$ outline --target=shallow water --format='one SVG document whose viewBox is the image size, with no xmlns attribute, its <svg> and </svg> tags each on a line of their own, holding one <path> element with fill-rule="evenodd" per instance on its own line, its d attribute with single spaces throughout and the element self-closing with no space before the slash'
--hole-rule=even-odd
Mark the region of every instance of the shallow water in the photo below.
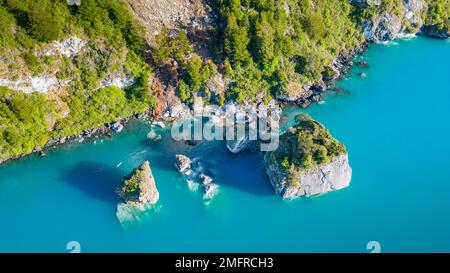
<svg viewBox="0 0 450 273">
<path fill-rule="evenodd" d="M 308 108 L 306 112 L 329 128 L 332 134 L 347 145 L 354 177 L 349 188 L 317 197 L 286 201 L 276 196 L 265 174 L 259 154 L 244 153 L 237 155 L 229 153 L 222 142 L 204 142 L 194 147 L 174 142 L 167 133 L 160 142 L 152 143 L 146 139 L 149 124 L 137 123 L 111 138 L 90 140 L 81 144 L 73 143 L 50 149 L 47 157 L 32 156 L 0 166 L 0 251 L 68 252 L 65 245 L 70 241 L 79 241 L 82 252 L 145 252 L 210 252 L 215 251 L 288 252 L 368 252 L 366 246 L 369 241 L 379 241 L 383 252 L 450 251 L 450 116 L 450 45 L 445 41 L 416 38 L 387 45 L 373 45 L 363 57 L 370 64 L 369 68 L 354 68 L 348 77 L 338 85 L 349 92 L 328 93 L 325 103 Z M 160 194 L 158 205 L 135 223 L 122 226 L 116 216 L 117 199 L 114 192 L 121 179 L 144 160 L 150 161 Z M 175 153 L 184 153 L 192 157 L 200 157 L 215 176 L 220 187 L 218 196 L 209 203 L 202 200 L 200 192 L 193 192 L 174 168 Z M 303 110 L 296 108 L 284 110 L 290 125 L 295 115 Z M 368 75 L 363 79 L 357 75 L 363 71 Z"/>
</svg>

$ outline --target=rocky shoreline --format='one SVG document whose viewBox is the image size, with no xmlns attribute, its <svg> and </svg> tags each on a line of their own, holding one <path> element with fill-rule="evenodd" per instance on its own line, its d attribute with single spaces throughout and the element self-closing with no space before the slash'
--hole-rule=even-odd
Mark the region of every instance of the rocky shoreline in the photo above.
<svg viewBox="0 0 450 273">
<path fill-rule="evenodd" d="M 353 59 L 359 55 L 361 55 L 369 48 L 369 43 L 366 39 L 354 48 L 350 50 L 341 52 L 337 58 L 333 62 L 331 66 L 333 70 L 333 75 L 330 77 L 325 77 L 324 75 L 322 80 L 313 84 L 303 86 L 303 92 L 297 92 L 301 95 L 291 96 L 284 95 L 276 97 L 277 101 L 288 104 L 292 104 L 297 105 L 303 108 L 306 108 L 313 103 L 321 101 L 323 99 L 323 95 L 326 90 L 331 89 L 335 86 L 336 82 L 343 78 L 349 72 L 353 65 Z"/>
<path fill-rule="evenodd" d="M 151 112 L 150 110 L 143 113 L 137 114 L 131 117 L 125 118 L 120 119 L 114 122 L 106 123 L 102 126 L 86 129 L 79 133 L 74 135 L 63 137 L 54 138 L 50 140 L 41 148 L 36 148 L 30 153 L 12 157 L 4 158 L 0 158 L 0 165 L 8 161 L 21 159 L 34 154 L 39 154 L 42 156 L 46 156 L 45 150 L 66 143 L 70 141 L 75 141 L 82 142 L 86 139 L 90 139 L 99 137 L 104 136 L 112 136 L 112 134 L 122 131 L 125 126 L 132 120 L 144 120 L 150 117 Z"/>
<path fill-rule="evenodd" d="M 381 43 L 407 35 L 421 35 L 437 39 L 446 39 L 450 37 L 450 31 L 445 30 L 441 30 L 434 26 L 425 25 L 420 15 L 426 10 L 428 4 L 423 0 L 403 0 L 404 13 L 398 16 L 387 11 L 379 14 L 371 20 L 367 20 L 360 23 L 361 32 L 365 39 L 359 45 L 352 49 L 340 53 L 330 66 L 332 71 L 331 75 L 323 75 L 321 80 L 315 83 L 305 85 L 294 95 L 284 95 L 276 96 L 277 101 L 283 104 L 293 104 L 304 108 L 308 107 L 312 103 L 321 101 L 326 90 L 333 89 L 337 81 L 347 74 L 353 65 L 353 59 L 357 56 L 362 54 L 368 49 L 370 42 Z M 131 118 L 125 118 L 109 124 L 95 128 L 85 130 L 75 135 L 53 139 L 47 142 L 45 146 L 41 148 L 35 148 L 32 153 L 40 153 L 45 156 L 44 150 L 71 140 L 75 140 L 82 141 L 86 138 L 90 138 L 103 135 L 108 135 L 114 132 L 122 129 L 124 124 L 128 123 Z M 157 119 L 168 120 L 173 120 L 181 117 L 186 110 L 186 106 L 178 101 L 179 104 L 168 106 Z M 369 4 L 367 0 L 351 0 L 352 5 L 358 7 L 362 7 Z M 20 159 L 30 154 L 28 154 L 6 158 L 0 158 L 0 164 L 10 160 Z M 149 116 L 149 112 L 133 117 L 140 119 Z M 417 27 L 413 30 L 407 29 L 407 24 L 413 24 Z M 364 77 L 365 73 L 359 76 Z"/>
</svg>

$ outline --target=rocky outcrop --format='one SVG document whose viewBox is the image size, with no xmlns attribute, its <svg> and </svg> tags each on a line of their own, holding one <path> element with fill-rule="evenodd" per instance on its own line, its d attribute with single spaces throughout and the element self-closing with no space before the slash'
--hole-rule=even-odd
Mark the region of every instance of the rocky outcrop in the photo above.
<svg viewBox="0 0 450 273">
<path fill-rule="evenodd" d="M 402 0 L 402 5 L 384 6 L 382 5 L 382 1 L 376 0 L 351 0 L 351 3 L 358 9 L 373 9 L 375 13 L 373 18 L 362 20 L 360 24 L 364 36 L 368 41 L 378 43 L 387 42 L 396 38 L 416 34 L 425 28 L 423 20 L 423 15 L 427 12 L 428 6 L 426 0 Z"/>
<path fill-rule="evenodd" d="M 332 158 L 330 162 L 325 164 L 319 165 L 299 172 L 296 181 L 289 181 L 288 175 L 278 164 L 268 157 L 266 157 L 267 171 L 270 181 L 274 187 L 277 194 L 284 198 L 292 198 L 304 196 L 309 196 L 327 193 L 330 191 L 342 189 L 349 186 L 351 180 L 352 172 L 348 159 L 348 155 L 346 154 Z"/>
<path fill-rule="evenodd" d="M 100 88 L 103 88 L 111 86 L 115 86 L 121 89 L 123 89 L 131 86 L 135 83 L 135 79 L 131 77 L 124 75 L 118 76 L 114 76 L 108 75 L 107 77 L 102 80 L 100 84 Z"/>
<path fill-rule="evenodd" d="M 36 76 L 38 77 L 30 76 L 26 76 L 28 77 L 23 77 L 16 80 L 12 80 L 3 78 L 0 78 L 0 86 L 5 86 L 11 89 L 19 91 L 26 93 L 31 93 L 35 92 L 42 93 L 47 93 L 47 92 L 59 89 L 59 88 L 67 83 L 63 81 L 59 81 L 56 77 L 52 76 Z"/>
<path fill-rule="evenodd" d="M 382 14 L 377 18 L 373 21 L 366 21 L 361 24 L 362 32 L 366 39 L 373 42 L 386 42 L 398 37 L 401 32 L 403 28 L 402 22 L 402 18 L 400 16 L 387 12 Z"/>
<path fill-rule="evenodd" d="M 350 183 L 352 172 L 348 159 L 348 155 L 343 144 L 339 142 L 331 136 L 326 128 L 316 121 L 305 115 L 301 115 L 297 117 L 298 124 L 288 129 L 280 138 L 279 148 L 274 151 L 268 152 L 264 154 L 264 160 L 269 178 L 277 194 L 284 198 L 291 198 L 321 194 L 347 187 Z"/>
<path fill-rule="evenodd" d="M 122 200 L 122 202 L 117 203 L 117 209 L 116 216 L 121 224 L 125 224 L 132 222 L 140 221 L 142 216 L 157 208 L 155 205 L 159 199 L 159 195 L 149 162 L 145 161 L 142 165 L 135 169 L 126 177 L 124 182 L 120 188 L 116 191 Z"/>
<path fill-rule="evenodd" d="M 425 0 L 403 0 L 403 4 L 405 9 L 405 17 L 409 23 L 411 25 L 417 29 L 421 27 L 424 23 L 422 17 L 422 16 L 427 10 L 428 6 Z"/>
<path fill-rule="evenodd" d="M 125 180 L 122 186 L 117 190 L 118 194 L 121 198 L 125 204 L 130 205 L 141 208 L 145 208 L 156 203 L 159 198 L 159 193 L 157 189 L 153 175 L 148 161 L 145 161 L 142 165 L 132 171 L 132 172 Z"/>
<path fill-rule="evenodd" d="M 43 54 L 46 56 L 53 56 L 57 54 L 61 54 L 65 57 L 70 58 L 74 57 L 79 54 L 84 47 L 88 44 L 88 42 L 77 37 L 70 37 L 60 41 L 54 41 L 50 44 L 50 48 L 44 51 Z"/>
<path fill-rule="evenodd" d="M 183 175 L 190 190 L 196 192 L 201 187 L 202 199 L 206 201 L 210 201 L 217 195 L 219 187 L 217 184 L 213 183 L 214 178 L 207 174 L 205 174 L 209 172 L 204 166 L 200 159 L 191 159 L 185 155 L 177 154 L 176 159 L 175 166 L 179 172 Z"/>
<path fill-rule="evenodd" d="M 427 36 L 438 39 L 448 39 L 450 36 L 450 30 L 448 29 L 441 29 L 436 26 L 425 26 L 423 27 L 422 28 L 422 33 Z"/>
<path fill-rule="evenodd" d="M 121 123 L 120 121 L 116 121 L 118 122 L 114 122 L 109 125 L 110 129 L 117 133 L 122 131 L 124 127 Z"/>
<path fill-rule="evenodd" d="M 176 159 L 175 166 L 178 171 L 178 172 L 182 173 L 185 172 L 191 168 L 192 160 L 188 157 L 184 155 L 180 154 L 176 154 L 178 155 L 175 155 Z"/>
</svg>

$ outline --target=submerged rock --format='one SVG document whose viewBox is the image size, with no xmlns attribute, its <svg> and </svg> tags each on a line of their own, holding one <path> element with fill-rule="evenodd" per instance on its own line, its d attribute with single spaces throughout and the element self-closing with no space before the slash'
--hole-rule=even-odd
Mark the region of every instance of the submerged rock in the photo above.
<svg viewBox="0 0 450 273">
<path fill-rule="evenodd" d="M 145 161 L 141 166 L 133 170 L 131 174 L 126 178 L 122 186 L 118 190 L 118 195 L 121 197 L 125 204 L 144 209 L 150 205 L 154 204 L 158 201 L 159 197 L 159 193 L 156 186 L 155 180 L 152 173 L 149 162 Z"/>
<path fill-rule="evenodd" d="M 208 183 L 210 184 L 204 184 L 203 187 L 203 199 L 205 200 L 209 200 L 213 198 L 214 198 L 217 193 L 218 187 L 218 185 L 213 183 Z"/>
<path fill-rule="evenodd" d="M 147 135 L 147 138 L 152 141 L 159 141 L 161 139 L 161 135 L 157 134 L 152 128 Z"/>
<path fill-rule="evenodd" d="M 365 61 L 358 61 L 357 64 L 359 67 L 364 67 L 362 68 L 368 67 L 368 63 Z"/>
<path fill-rule="evenodd" d="M 175 154 L 176 159 L 175 166 L 179 172 L 184 172 L 188 171 L 191 167 L 192 161 L 189 157 L 186 156 L 181 154 L 177 154 L 176 156 Z"/>
<path fill-rule="evenodd" d="M 264 155 L 264 159 L 268 175 L 276 193 L 284 198 L 291 198 L 321 194 L 331 191 L 341 189 L 349 186 L 352 174 L 352 170 L 349 164 L 348 155 L 343 144 L 340 143 L 331 136 L 326 128 L 322 125 L 305 115 L 299 117 L 299 124 L 291 128 L 284 134 L 280 138 L 280 145 L 278 149 L 272 152 L 268 152 Z"/>
</svg>

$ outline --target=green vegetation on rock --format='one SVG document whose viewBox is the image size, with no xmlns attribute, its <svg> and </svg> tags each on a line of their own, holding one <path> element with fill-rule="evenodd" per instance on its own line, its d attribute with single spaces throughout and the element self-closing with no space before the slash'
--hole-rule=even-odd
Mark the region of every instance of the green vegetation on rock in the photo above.
<svg viewBox="0 0 450 273">
<path fill-rule="evenodd" d="M 144 173 L 143 169 L 139 168 L 138 168 L 133 171 L 133 172 L 124 182 L 120 191 L 124 194 L 126 198 L 131 198 L 129 197 L 133 196 L 139 191 L 140 187 L 141 180 L 143 177 Z"/>
<path fill-rule="evenodd" d="M 286 172 L 292 172 L 295 170 L 304 169 L 308 169 L 314 166 L 328 163 L 332 158 L 340 155 L 346 153 L 345 146 L 332 137 L 327 129 L 322 125 L 305 114 L 302 114 L 297 117 L 298 124 L 288 129 L 287 132 L 280 136 L 280 145 L 278 149 L 272 152 L 274 158 Z"/>
<path fill-rule="evenodd" d="M 29 94 L 4 88 L 0 88 L 0 125 L 0 159 L 29 153 L 36 148 L 42 148 L 47 141 L 54 138 L 76 134 L 82 131 L 143 112 L 155 106 L 155 99 L 151 92 L 149 81 L 152 74 L 150 67 L 146 63 L 146 45 L 143 28 L 135 22 L 127 7 L 122 1 L 110 0 L 83 0 L 80 5 L 68 5 L 66 0 L 0 0 L 0 70 L 0 78 L 15 80 L 31 77 L 55 77 L 58 81 L 67 83 L 57 93 L 51 92 L 44 94 L 33 93 Z M 84 49 L 74 56 L 66 56 L 56 53 L 48 54 L 44 53 L 54 47 L 53 41 L 60 42 L 70 37 L 77 37 L 86 43 Z M 101 88 L 101 82 L 106 78 L 124 77 L 135 80 L 133 84 L 123 90 L 112 86 Z"/>
<path fill-rule="evenodd" d="M 447 32 L 450 31 L 450 1 L 446 0 L 428 0 L 428 11 L 426 15 L 425 23 L 429 26 L 433 26 L 437 28 L 437 31 L 443 31 Z"/>
<path fill-rule="evenodd" d="M 49 131 L 57 116 L 55 104 L 43 95 L 38 93 L 34 93 L 27 95 L 23 93 L 14 91 L 4 87 L 0 87 L 0 158 L 11 156 L 17 156 L 26 153 L 32 152 L 35 147 L 41 147 L 50 139 L 50 135 Z"/>
<path fill-rule="evenodd" d="M 217 46 L 216 54 L 220 62 L 228 60 L 232 67 L 232 72 L 229 76 L 236 83 L 230 87 L 229 98 L 233 98 L 238 101 L 247 100 L 251 101 L 271 94 L 281 94 L 298 92 L 302 84 L 313 83 L 322 80 L 322 74 L 330 65 L 340 52 L 352 49 L 362 41 L 358 28 L 351 18 L 352 7 L 348 1 L 333 0 L 299 1 L 215 0 L 219 9 L 224 27 L 218 29 L 219 37 L 223 37 L 220 42 L 222 46 Z"/>
</svg>

